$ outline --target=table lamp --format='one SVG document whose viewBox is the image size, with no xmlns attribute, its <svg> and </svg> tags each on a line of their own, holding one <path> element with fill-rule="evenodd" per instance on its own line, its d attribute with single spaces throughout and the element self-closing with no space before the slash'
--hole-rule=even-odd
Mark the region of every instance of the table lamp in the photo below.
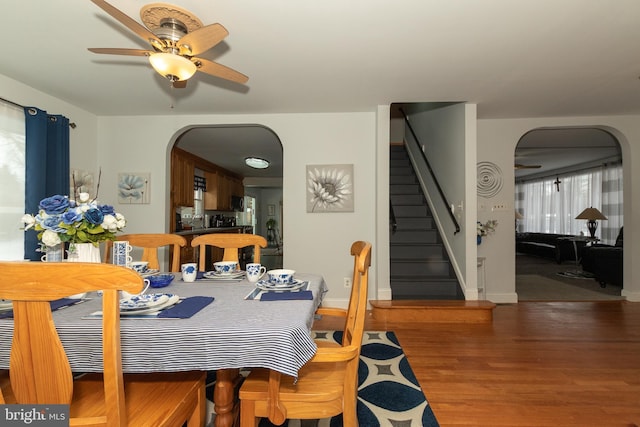
<svg viewBox="0 0 640 427">
<path fill-rule="evenodd" d="M 519 221 L 520 220 L 524 218 L 522 214 L 518 211 L 516 209 L 515 214 L 515 224 L 516 232 L 518 231 L 518 227 Z"/>
<path fill-rule="evenodd" d="M 607 217 L 602 214 L 597 208 L 589 207 L 582 211 L 575 219 L 582 219 L 587 220 L 587 227 L 590 233 L 591 238 L 595 238 L 595 233 L 597 229 L 597 224 L 596 220 L 607 220 Z"/>
</svg>

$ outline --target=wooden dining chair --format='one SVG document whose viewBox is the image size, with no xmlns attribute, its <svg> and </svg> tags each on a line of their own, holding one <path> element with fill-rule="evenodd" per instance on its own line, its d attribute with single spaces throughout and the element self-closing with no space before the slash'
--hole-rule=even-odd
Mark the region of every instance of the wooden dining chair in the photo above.
<svg viewBox="0 0 640 427">
<path fill-rule="evenodd" d="M 186 422 L 188 427 L 203 427 L 205 417 L 205 372 L 196 371 L 168 373 L 123 374 L 122 369 L 120 331 L 119 290 L 137 294 L 143 287 L 142 277 L 130 269 L 102 263 L 44 263 L 0 262 L 0 298 L 13 300 L 14 330 L 9 363 L 10 383 L 0 378 L 1 391 L 0 398 L 2 404 L 70 404 L 70 425 L 118 427 L 131 426 L 180 427 Z M 74 379 L 70 364 L 55 327 L 50 302 L 72 294 L 102 290 L 103 369 L 102 373 L 87 373 Z"/>
<path fill-rule="evenodd" d="M 260 248 L 266 248 L 267 242 L 265 238 L 259 235 L 234 233 L 213 233 L 196 236 L 190 244 L 194 247 L 199 247 L 199 268 L 202 272 L 206 270 L 206 246 L 213 246 L 224 249 L 223 261 L 239 261 L 239 249 L 250 246 L 254 246 L 253 257 L 253 262 L 260 263 Z"/>
<path fill-rule="evenodd" d="M 348 427 L 358 427 L 356 408 L 357 404 L 358 368 L 367 305 L 368 273 L 371 261 L 371 243 L 358 241 L 352 244 L 351 251 L 355 261 L 353 286 L 349 306 L 345 314 L 346 320 L 342 343 L 340 347 L 319 347 L 314 357 L 299 370 L 298 379 L 265 369 L 253 369 L 245 380 L 240 389 L 239 396 L 241 404 L 240 413 L 240 427 L 255 427 L 260 418 L 268 418 L 274 424 L 282 424 L 287 418 L 304 419 L 318 419 L 343 414 L 343 426 Z"/>
<path fill-rule="evenodd" d="M 182 236 L 174 234 L 165 234 L 160 233 L 156 234 L 127 234 L 117 236 L 116 240 L 121 241 L 128 241 L 132 247 L 143 248 L 141 261 L 148 261 L 148 269 L 160 269 L 158 254 L 158 249 L 162 247 L 168 246 L 172 248 L 170 267 L 170 272 L 180 272 L 180 248 L 186 246 L 186 239 Z M 107 241 L 105 253 L 105 263 L 112 263 L 112 243 Z"/>
</svg>

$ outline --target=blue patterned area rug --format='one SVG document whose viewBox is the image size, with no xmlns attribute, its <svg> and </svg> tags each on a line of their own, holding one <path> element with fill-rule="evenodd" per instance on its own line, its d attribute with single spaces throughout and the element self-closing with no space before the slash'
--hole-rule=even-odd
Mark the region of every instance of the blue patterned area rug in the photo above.
<svg viewBox="0 0 640 427">
<path fill-rule="evenodd" d="M 394 333 L 382 331 L 369 331 L 364 334 L 360 359 L 357 415 L 360 427 L 435 427 L 439 425 L 411 368 Z M 316 340 L 341 342 L 342 331 L 314 331 Z M 343 427 L 342 415 L 331 418 L 318 420 L 317 427 Z M 288 420 L 281 426 L 294 427 L 307 425 L 305 421 L 297 420 Z M 268 420 L 262 419 L 258 427 L 269 427 L 274 426 Z"/>
</svg>

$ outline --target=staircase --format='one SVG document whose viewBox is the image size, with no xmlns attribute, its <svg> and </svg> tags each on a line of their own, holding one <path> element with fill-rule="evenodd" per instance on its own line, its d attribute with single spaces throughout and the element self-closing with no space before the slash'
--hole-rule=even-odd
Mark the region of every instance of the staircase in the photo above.
<svg viewBox="0 0 640 427">
<path fill-rule="evenodd" d="M 392 145 L 390 157 L 390 198 L 397 225 L 396 231 L 390 231 L 390 284 L 393 300 L 439 299 L 444 300 L 465 299 L 463 295 L 438 231 L 436 227 L 406 150 L 404 146 Z"/>
</svg>

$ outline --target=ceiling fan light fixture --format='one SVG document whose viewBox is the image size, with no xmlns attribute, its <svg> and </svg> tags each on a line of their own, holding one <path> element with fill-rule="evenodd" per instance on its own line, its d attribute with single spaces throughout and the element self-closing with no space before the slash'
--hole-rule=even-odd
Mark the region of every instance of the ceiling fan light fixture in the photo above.
<svg viewBox="0 0 640 427">
<path fill-rule="evenodd" d="M 261 158 L 255 157 L 248 157 L 246 158 L 245 159 L 245 163 L 250 167 L 257 169 L 265 169 L 269 167 L 270 163 L 269 161 Z"/>
<path fill-rule="evenodd" d="M 154 53 L 149 56 L 149 60 L 152 66 L 158 73 L 172 81 L 179 80 L 186 80 L 193 76 L 197 69 L 196 65 L 188 59 L 179 55 L 168 53 Z"/>
</svg>

